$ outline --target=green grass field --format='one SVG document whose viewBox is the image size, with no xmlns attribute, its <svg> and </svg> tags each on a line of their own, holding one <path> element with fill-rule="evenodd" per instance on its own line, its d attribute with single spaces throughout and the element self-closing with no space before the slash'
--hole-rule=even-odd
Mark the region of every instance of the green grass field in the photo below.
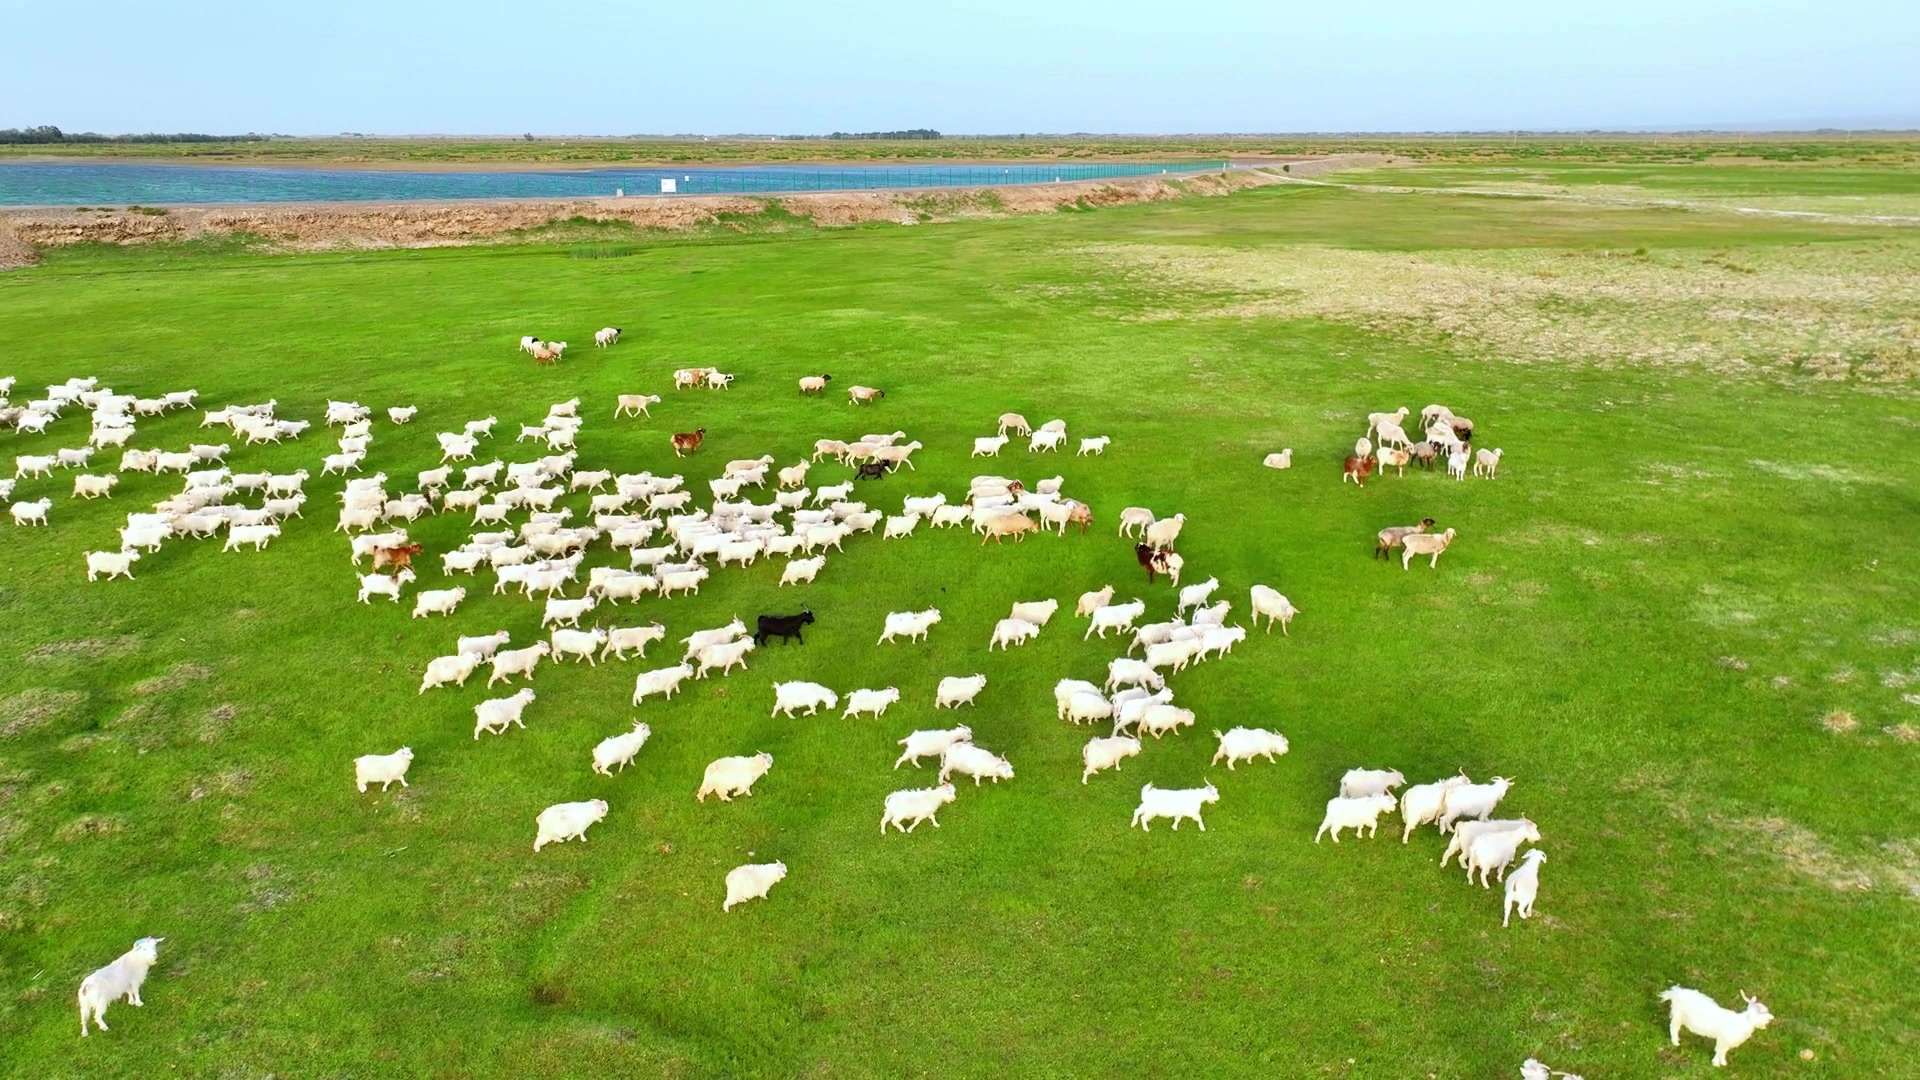
<svg viewBox="0 0 1920 1080">
<path fill-rule="evenodd" d="M 452 619 L 410 620 L 408 603 L 362 606 L 332 516 L 339 478 L 310 481 L 311 511 L 262 555 L 179 541 L 135 565 L 136 582 L 85 583 L 81 552 L 112 547 L 119 522 L 178 483 L 129 473 L 110 503 L 68 500 L 69 475 L 22 482 L 15 499 L 54 495 L 51 528 L 0 532 L 0 1070 L 15 1076 L 1513 1076 L 1529 1054 L 1589 1077 L 1715 1076 L 1704 1039 L 1669 1048 L 1661 989 L 1758 994 L 1779 1018 L 1734 1055 L 1727 1076 L 1900 1076 L 1915 1059 L 1920 800 L 1913 783 L 1920 683 L 1920 571 L 1907 556 L 1920 469 L 1909 303 L 1920 239 L 1904 232 L 1518 201 L 1279 188 L 1216 199 L 961 224 L 416 251 L 301 254 L 174 248 L 51 251 L 43 266 L 0 276 L 0 373 L 19 376 L 16 397 L 76 374 L 145 396 L 194 386 L 205 406 L 277 398 L 282 416 L 318 420 L 328 397 L 422 409 L 410 428 L 379 422 L 369 462 L 401 490 L 438 458 L 433 434 L 496 413 L 504 436 L 482 450 L 514 461 L 513 427 L 579 395 L 582 466 L 684 473 L 696 491 L 732 457 L 799 458 L 816 439 L 902 429 L 925 444 L 914 471 L 864 485 L 870 503 L 964 488 L 975 472 L 1052 476 L 1096 510 L 1092 532 L 985 549 L 965 532 L 853 538 L 811 587 L 777 589 L 778 562 L 716 573 L 697 598 L 641 603 L 617 619 L 692 630 L 811 605 L 806 645 L 762 649 L 744 672 L 630 709 L 632 676 L 675 658 L 541 669 L 524 731 L 471 739 L 479 683 L 416 695 L 421 668 L 465 633 L 537 634 L 538 604 L 490 594 L 488 575 Z M 1261 635 L 1172 681 L 1200 723 L 1083 787 L 1079 730 L 1053 718 L 1052 683 L 1099 676 L 1116 652 L 1064 611 L 1034 644 L 989 656 L 987 634 L 1012 602 L 1113 585 L 1167 618 L 1174 590 L 1146 583 L 1114 521 L 1133 504 L 1184 514 L 1188 581 L 1217 576 L 1239 622 L 1251 583 L 1275 585 L 1303 609 L 1290 637 Z M 1503 931 L 1498 897 L 1437 868 L 1441 837 L 1310 842 L 1340 773 L 1355 766 L 1517 779 L 1504 808 L 1538 821 L 1549 854 L 1536 918 Z M 1495 482 L 1418 472 L 1343 486 L 1337 464 L 1373 410 L 1448 403 L 1507 455 Z M 959 721 L 1016 765 L 1016 780 L 962 791 L 937 830 L 878 836 L 881 799 L 933 776 L 888 769 L 906 732 Z M 140 1009 L 115 1005 L 109 1033 L 76 1039 L 77 981 L 147 934 L 167 936 Z M 880 720 L 768 719 L 774 681 L 900 687 L 905 699 Z M 1115 440 L 1104 458 L 966 455 L 1006 409 Z M 1205 831 L 1126 828 L 1141 783 L 1187 786 L 1218 783 Z M 1460 534 L 1435 571 L 1369 562 L 1374 530 L 1431 515 Z M 693 802 L 706 761 L 766 749 L 777 763 L 750 800 Z M 550 803 L 596 797 L 612 805 L 587 842 L 532 852 L 533 816 Z M 1293 743 L 1280 763 L 1209 769 L 1213 728 L 1271 726 Z M 778 858 L 792 871 L 769 899 L 721 914 L 726 869 Z M 655 732 L 633 767 L 611 780 L 588 771 L 591 746 L 639 717 Z M 333 442 L 318 428 L 298 443 L 234 451 L 236 469 L 314 469 Z M 356 795 L 350 759 L 408 744 L 411 788 Z M 875 408 L 794 395 L 795 378 L 821 371 L 888 390 Z M 873 646 L 886 612 L 934 606 L 945 614 L 926 644 Z M 423 589 L 469 526 L 445 515 L 421 523 Z M 81 442 L 86 420 L 69 416 L 42 436 L 0 435 L 0 460 Z M 980 671 L 991 681 L 971 711 L 934 712 L 936 679 Z M 197 412 L 141 422 L 137 446 L 199 442 Z M 739 376 L 726 393 L 671 390 L 672 368 L 709 362 Z M 573 342 L 565 364 L 538 370 L 513 347 L 524 332 Z M 1648 347 L 1590 356 L 1563 329 L 1603 325 Z M 652 420 L 609 420 L 620 392 L 660 392 Z M 1478 306 L 1406 284 L 1445 263 L 1448 296 L 1495 282 Z M 677 463 L 665 436 L 700 425 L 706 448 Z M 1735 311 L 1746 336 L 1693 333 Z M 626 328 L 616 349 L 590 347 L 603 324 Z M 1290 446 L 1291 472 L 1258 465 Z"/>
</svg>

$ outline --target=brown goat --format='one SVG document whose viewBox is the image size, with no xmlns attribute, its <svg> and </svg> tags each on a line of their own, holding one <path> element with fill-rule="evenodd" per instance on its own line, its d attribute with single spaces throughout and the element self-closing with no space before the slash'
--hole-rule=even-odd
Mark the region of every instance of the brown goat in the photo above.
<svg viewBox="0 0 1920 1080">
<path fill-rule="evenodd" d="M 410 567 L 411 558 L 424 550 L 420 543 L 411 543 L 401 546 L 375 548 L 372 552 L 372 570 L 377 571 L 388 565 L 398 569 L 406 569 Z"/>
<path fill-rule="evenodd" d="M 1364 488 L 1364 479 L 1373 472 L 1374 464 L 1374 459 L 1369 456 L 1348 455 L 1344 460 L 1343 467 L 1343 482 L 1350 480 Z"/>
<path fill-rule="evenodd" d="M 705 435 L 705 428 L 699 428 L 692 432 L 676 433 L 672 435 L 672 445 L 676 456 L 683 456 L 683 451 L 690 452 L 697 451 L 703 443 Z"/>
</svg>

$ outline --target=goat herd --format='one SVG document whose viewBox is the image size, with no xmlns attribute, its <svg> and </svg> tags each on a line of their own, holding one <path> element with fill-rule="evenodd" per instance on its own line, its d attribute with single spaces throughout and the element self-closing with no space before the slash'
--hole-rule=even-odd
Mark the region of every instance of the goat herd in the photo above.
<svg viewBox="0 0 1920 1080">
<path fill-rule="evenodd" d="M 470 512 L 476 532 L 440 557 L 443 576 L 493 574 L 493 592 L 543 597 L 542 639 L 514 649 L 509 631 L 457 638 L 454 651 L 427 663 L 418 693 L 464 684 L 484 664 L 488 685 L 532 680 L 541 662 L 641 659 L 668 634 L 660 622 L 581 630 L 581 619 L 598 608 L 698 591 L 712 569 L 784 555 L 780 586 L 812 583 L 850 535 L 880 530 L 884 541 L 966 524 L 986 541 L 1092 524 L 1092 508 L 1063 494 L 1060 475 L 1032 484 L 1001 476 L 976 476 L 959 502 L 939 493 L 905 498 L 897 515 L 852 499 L 855 480 L 808 488 L 809 470 L 827 457 L 869 479 L 906 467 L 923 444 L 897 432 L 816 441 L 812 456 L 775 471 L 773 455 L 730 461 L 709 485 L 710 505 L 696 509 L 683 477 L 577 468 L 580 400 L 553 404 L 540 424 L 520 426 L 516 443 L 531 441 L 548 453 L 525 461 L 473 463 L 498 421 L 490 415 L 439 435 L 440 466 L 418 473 L 416 491 L 389 494 L 386 473 L 346 478 L 335 532 L 346 532 L 363 604 L 382 596 L 395 603 L 418 578 L 411 561 L 424 552 L 403 527 L 430 513 Z M 192 389 L 152 398 L 123 397 L 88 377 L 48 387 L 46 398 L 10 408 L 11 378 L 0 380 L 0 420 L 21 433 L 42 433 L 69 407 L 91 410 L 88 446 L 17 458 L 15 478 L 0 484 L 0 498 L 11 498 L 17 480 L 88 465 L 95 451 L 122 449 L 120 470 L 184 474 L 183 490 L 126 519 L 119 549 L 86 554 L 87 577 L 132 577 L 132 564 L 171 539 L 226 534 L 224 549 L 265 548 L 305 506 L 308 471 L 236 473 L 225 465 L 229 442 L 194 444 L 180 451 L 126 449 L 138 419 L 194 405 Z M 1129 506 L 1117 519 L 1151 581 L 1165 573 L 1178 590 L 1175 619 L 1139 625 L 1145 601 L 1114 602 L 1113 585 L 1079 595 L 1073 615 L 1087 620 L 1084 637 L 1132 634 L 1101 684 L 1065 677 L 1054 688 L 1057 718 L 1111 727 L 1084 744 L 1082 784 L 1142 752 L 1144 735 L 1158 740 L 1196 723 L 1192 710 L 1176 706 L 1166 676 L 1229 653 L 1248 631 L 1227 624 L 1231 601 L 1211 602 L 1219 580 L 1179 586 L 1184 563 L 1174 548 L 1187 518 Z M 1546 854 L 1529 818 L 1493 819 L 1512 780 L 1475 784 L 1463 774 L 1408 787 L 1400 771 L 1355 768 L 1344 775 L 1315 836 L 1374 835 L 1381 814 L 1400 814 L 1403 844 L 1425 823 L 1452 837 L 1440 864 L 1459 858 L 1469 880 L 1504 882 L 1504 921 L 1530 918 Z M 898 790 L 885 797 L 879 829 L 909 833 L 957 799 L 953 776 L 1011 781 L 1015 768 L 960 726 L 908 732 L 893 768 L 938 759 L 937 786 Z M 631 702 L 672 698 L 685 680 L 728 675 L 772 636 L 800 640 L 812 610 L 759 617 L 752 635 L 741 620 L 684 635 L 681 662 L 637 675 Z M 1422 411 L 1427 439 L 1413 444 L 1400 425 L 1410 410 L 1370 414 L 1367 431 L 1343 465 L 1344 480 L 1447 456 L 1450 475 L 1464 477 L 1474 423 L 1437 404 Z M 1716 1039 L 1715 1064 L 1771 1017 L 1757 1000 L 1737 1014 L 1688 989 L 1669 989 L 1675 1043 L 1683 1027 Z M 902 697 L 898 687 L 835 690 L 813 681 L 774 684 L 774 716 L 843 708 L 842 717 L 881 716 Z M 134 1003 L 162 938 L 146 938 L 81 984 L 82 1035 L 116 997 Z M 374 437 L 370 407 L 331 400 L 323 422 L 340 429 L 337 452 L 322 456 L 320 475 L 358 473 Z M 205 412 L 202 428 L 223 428 L 247 445 L 301 438 L 311 424 L 278 419 L 271 401 Z M 1220 791 L 1209 783 L 1179 790 L 1145 785 L 1130 823 L 1201 821 Z M 774 761 L 761 752 L 720 758 L 707 766 L 695 798 L 747 796 Z M 600 798 L 551 805 L 537 816 L 534 849 L 578 838 L 608 814 L 608 802 Z M 1068 437 L 1062 419 L 1035 426 L 1007 412 L 994 435 L 974 439 L 972 456 L 997 457 L 1016 432 L 1034 453 L 1058 450 Z M 988 652 L 1035 640 L 1057 615 L 1059 600 L 1020 600 L 992 629 Z M 1285 736 L 1262 728 L 1234 727 L 1216 735 L 1214 762 L 1274 761 L 1289 749 Z M 1375 556 L 1439 559 L 1457 533 L 1429 534 L 1432 518 L 1379 531 Z M 537 695 L 530 686 L 475 705 L 474 739 L 521 726 Z M 788 874 L 784 862 L 744 864 L 726 874 L 723 910 L 764 896 Z M 592 747 L 591 770 L 609 778 L 634 760 L 652 734 L 638 722 Z M 407 747 L 354 759 L 356 787 L 404 785 L 415 754 Z M 1286 629 L 1298 611 L 1282 593 L 1257 583 L 1248 592 L 1253 625 Z M 926 640 L 942 617 L 935 609 L 887 614 L 877 642 Z M 979 673 L 942 678 L 934 691 L 935 708 L 970 707 L 989 681 Z M 450 615 L 466 601 L 466 585 L 415 592 L 412 616 Z M 727 389 L 736 377 L 708 367 L 675 371 L 674 389 Z M 588 548 L 602 540 L 629 565 L 591 567 L 580 595 L 572 597 Z M 119 475 L 75 475 L 74 498 L 112 497 Z M 658 394 L 619 395 L 614 418 L 648 416 Z M 16 524 L 46 524 L 51 498 L 12 504 Z M 525 337 L 520 345 L 540 363 L 557 362 L 567 346 Z M 557 502 L 586 491 L 592 523 L 570 527 L 574 511 Z M 671 436 L 676 456 L 699 451 L 703 428 Z M 1472 471 L 1492 478 L 1503 452 L 1480 449 Z M 391 425 L 412 423 L 419 410 L 405 405 L 385 410 Z M 830 374 L 799 379 L 801 395 L 823 393 Z M 1082 438 L 1080 456 L 1103 455 L 1110 437 Z M 875 404 L 885 392 L 855 385 L 849 403 Z M 1265 466 L 1290 468 L 1290 450 L 1267 456 Z M 597 347 L 617 344 L 618 328 L 597 332 Z M 228 500 L 258 492 L 258 507 Z"/>
</svg>

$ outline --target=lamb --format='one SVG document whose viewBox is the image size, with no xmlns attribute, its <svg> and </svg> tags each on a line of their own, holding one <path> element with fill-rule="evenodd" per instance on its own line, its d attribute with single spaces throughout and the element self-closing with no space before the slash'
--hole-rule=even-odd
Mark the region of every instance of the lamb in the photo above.
<svg viewBox="0 0 1920 1080">
<path fill-rule="evenodd" d="M 604 800 L 595 799 L 587 801 L 555 804 L 542 811 L 536 819 L 537 834 L 533 849 L 537 853 L 546 843 L 563 842 L 577 838 L 584 844 L 589 826 L 604 819 L 608 811 L 608 805 Z"/>
<path fill-rule="evenodd" d="M 1114 586 L 1108 585 L 1102 589 L 1083 593 L 1076 602 L 1076 617 L 1089 617 L 1109 604 L 1115 591 Z"/>
<path fill-rule="evenodd" d="M 1009 412 L 1001 415 L 998 422 L 998 432 L 1003 435 L 1010 429 L 1023 436 L 1030 435 L 1032 431 L 1031 425 L 1021 414 Z"/>
<path fill-rule="evenodd" d="M 709 670 L 719 668 L 723 677 L 727 676 L 735 666 L 746 667 L 746 655 L 756 648 L 753 638 L 745 638 L 737 641 L 709 646 L 701 650 L 697 657 L 698 668 L 695 673 L 695 678 L 704 678 Z"/>
<path fill-rule="evenodd" d="M 1177 513 L 1172 517 L 1159 520 L 1148 526 L 1145 532 L 1145 543 L 1159 551 L 1171 551 L 1182 529 L 1185 519 L 1184 513 Z"/>
<path fill-rule="evenodd" d="M 1260 756 L 1272 764 L 1276 755 L 1285 755 L 1290 748 L 1285 736 L 1264 729 L 1236 727 L 1223 734 L 1216 729 L 1213 733 L 1218 741 L 1218 748 L 1210 764 L 1218 764 L 1223 757 L 1231 772 L 1238 760 L 1250 760 Z"/>
<path fill-rule="evenodd" d="M 796 710 L 804 708 L 809 716 L 816 714 L 822 706 L 830 709 L 838 707 L 839 699 L 837 694 L 825 686 L 813 682 L 797 681 L 773 684 L 776 700 L 771 715 L 791 717 Z"/>
<path fill-rule="evenodd" d="M 1101 437 L 1081 438 L 1076 456 L 1103 455 L 1104 451 L 1111 442 L 1111 436 L 1099 436 Z"/>
<path fill-rule="evenodd" d="M 1103 606 L 1093 612 L 1087 631 L 1083 636 L 1083 640 L 1093 637 L 1097 633 L 1100 638 L 1104 639 L 1109 629 L 1127 630 L 1131 628 L 1135 620 L 1144 614 L 1145 602 L 1136 598 L 1129 603 Z"/>
<path fill-rule="evenodd" d="M 1468 451 L 1464 447 L 1449 454 L 1447 464 L 1447 470 L 1449 477 L 1458 480 L 1465 480 L 1469 457 Z"/>
<path fill-rule="evenodd" d="M 1016 644 L 1022 644 L 1037 637 L 1040 632 L 1040 627 L 1023 619 L 1017 618 L 1000 619 L 996 624 L 990 640 L 989 652 L 997 645 L 1004 651 Z"/>
<path fill-rule="evenodd" d="M 1113 706 L 1109 699 L 1097 692 L 1076 692 L 1065 702 L 1064 718 L 1075 724 L 1090 723 L 1108 720 L 1113 716 Z"/>
<path fill-rule="evenodd" d="M 1002 779 L 1013 779 L 1014 769 L 1007 760 L 975 746 L 970 742 L 954 742 L 942 754 L 939 782 L 945 784 L 953 772 L 973 777 L 977 788 L 982 779 L 991 778 L 997 783 Z"/>
<path fill-rule="evenodd" d="M 1430 568 L 1436 568 L 1439 555 L 1445 551 L 1456 536 L 1456 529 L 1450 528 L 1440 534 L 1410 534 L 1403 538 L 1403 570 L 1409 570 L 1412 557 L 1419 555 L 1430 555 Z"/>
<path fill-rule="evenodd" d="M 384 595 L 397 605 L 402 587 L 415 580 L 416 576 L 410 568 L 400 570 L 396 575 L 391 576 L 380 574 L 359 575 L 360 587 L 358 598 L 360 602 L 370 604 L 371 596 Z"/>
<path fill-rule="evenodd" d="M 576 599 L 562 598 L 551 598 L 546 601 L 544 612 L 540 623 L 540 627 L 557 626 L 577 627 L 580 618 L 597 606 L 597 598 L 592 595 Z"/>
<path fill-rule="evenodd" d="M 1408 842 L 1412 833 L 1418 826 L 1435 821 L 1443 808 L 1446 795 L 1452 789 L 1471 782 L 1463 772 L 1433 783 L 1417 785 L 1408 788 L 1401 794 L 1399 810 L 1403 821 L 1403 844 Z"/>
<path fill-rule="evenodd" d="M 462 650 L 452 655 L 433 658 L 428 664 L 418 693 L 423 694 L 429 689 L 451 683 L 461 687 L 480 664 L 491 656 L 491 652 L 484 656 Z"/>
<path fill-rule="evenodd" d="M 1264 467 L 1275 469 L 1290 469 L 1292 464 L 1291 457 L 1291 447 L 1276 453 L 1270 453 L 1264 457 L 1262 463 Z"/>
<path fill-rule="evenodd" d="M 1509 925 L 1510 919 L 1516 908 L 1523 920 L 1530 919 L 1538 891 L 1540 866 L 1547 859 L 1546 852 L 1534 847 L 1521 857 L 1521 865 L 1506 877 L 1503 904 L 1503 928 Z"/>
<path fill-rule="evenodd" d="M 1521 844 L 1529 842 L 1538 843 L 1541 838 L 1536 826 L 1529 821 L 1518 828 L 1487 833 L 1475 837 L 1472 842 L 1464 847 L 1463 861 L 1466 867 L 1467 880 L 1471 883 L 1476 871 L 1480 874 L 1482 888 L 1490 888 L 1486 877 L 1490 871 L 1497 871 L 1497 880 L 1504 881 L 1506 871 Z"/>
<path fill-rule="evenodd" d="M 761 752 L 751 756 L 726 757 L 715 760 L 706 767 L 702 784 L 696 794 L 696 801 L 703 802 L 707 794 L 715 794 L 721 802 L 730 802 L 733 796 L 743 794 L 751 798 L 753 785 L 770 770 L 773 763 L 772 754 Z"/>
<path fill-rule="evenodd" d="M 956 708 L 961 705 L 972 704 L 976 696 L 983 690 L 987 683 L 987 677 L 983 673 L 964 677 L 954 676 L 943 677 L 937 687 L 935 708 Z"/>
<path fill-rule="evenodd" d="M 1661 993 L 1659 999 L 1670 1004 L 1670 1040 L 1677 1047 L 1683 1030 L 1715 1040 L 1715 1052 L 1711 1062 L 1717 1067 L 1726 1066 L 1726 1054 L 1747 1042 L 1754 1032 L 1767 1027 L 1774 1017 L 1763 1003 L 1740 991 L 1747 1008 L 1737 1013 L 1720 1006 L 1704 993 L 1676 985 Z"/>
<path fill-rule="evenodd" d="M 694 672 L 691 666 L 683 662 L 678 665 L 643 673 L 637 677 L 631 703 L 637 708 L 645 697 L 655 694 L 671 699 L 682 681 L 692 676 Z"/>
<path fill-rule="evenodd" d="M 1487 479 L 1493 479 L 1504 451 L 1498 448 L 1492 449 L 1482 449 L 1477 451 L 1472 471 L 1476 477 L 1484 475 Z"/>
<path fill-rule="evenodd" d="M 118 476 L 113 474 L 99 476 L 81 474 L 75 476 L 72 497 L 92 499 L 102 496 L 111 499 L 111 492 L 118 480 Z"/>
<path fill-rule="evenodd" d="M 1180 727 L 1191 727 L 1195 722 L 1195 715 L 1192 710 L 1161 703 L 1150 703 L 1142 710 L 1137 721 L 1137 731 L 1143 734 L 1152 734 L 1157 740 L 1166 734 L 1177 732 Z"/>
<path fill-rule="evenodd" d="M 614 773 L 614 765 L 622 769 L 631 762 L 650 737 L 651 732 L 650 725 L 636 720 L 631 731 L 605 739 L 596 745 L 592 753 L 592 768 L 595 773 L 611 777 Z"/>
<path fill-rule="evenodd" d="M 974 439 L 972 457 L 986 456 L 991 457 L 997 457 L 1010 440 L 1004 433 L 993 437 L 980 437 Z"/>
<path fill-rule="evenodd" d="M 969 727 L 962 725 L 951 729 L 937 730 L 918 730 L 897 742 L 905 748 L 894 764 L 895 769 L 908 762 L 918 767 L 921 758 L 929 756 L 943 756 L 947 750 L 955 744 L 970 742 L 972 733 Z"/>
<path fill-rule="evenodd" d="M 1459 822 L 1453 830 L 1449 843 L 1442 856 L 1441 867 L 1446 867 L 1456 854 L 1460 855 L 1462 867 L 1466 865 L 1466 851 L 1476 839 L 1489 833 L 1533 827 L 1533 823 L 1528 818 L 1513 819 L 1471 820 Z"/>
<path fill-rule="evenodd" d="M 884 715 L 889 706 L 900 700 L 900 691 L 893 686 L 882 689 L 859 689 L 849 695 L 846 710 L 842 713 L 843 718 L 868 714 L 878 717 Z"/>
<path fill-rule="evenodd" d="M 491 673 L 486 685 L 490 688 L 497 682 L 523 677 L 531 680 L 540 660 L 551 652 L 547 642 L 535 642 L 534 644 L 517 650 L 504 650 L 496 652 L 491 659 Z"/>
<path fill-rule="evenodd" d="M 1083 785 L 1088 783 L 1091 776 L 1107 769 L 1119 771 L 1122 760 L 1139 755 L 1141 744 L 1137 738 L 1125 736 L 1093 737 L 1083 746 Z"/>
<path fill-rule="evenodd" d="M 1140 804 L 1134 812 L 1130 826 L 1138 825 L 1145 831 L 1150 831 L 1150 822 L 1158 818 L 1172 818 L 1175 832 L 1181 819 L 1193 819 L 1202 832 L 1206 830 L 1200 812 L 1204 805 L 1218 802 L 1218 790 L 1210 783 L 1203 788 L 1189 789 L 1160 789 L 1149 783 L 1142 787 Z"/>
<path fill-rule="evenodd" d="M 624 661 L 629 651 L 635 652 L 644 660 L 646 645 L 665 639 L 665 627 L 656 622 L 646 626 L 615 628 L 609 631 L 601 653 L 602 660 L 609 654 Z"/>
<path fill-rule="evenodd" d="M 98 580 L 98 575 L 105 574 L 109 581 L 115 577 L 124 577 L 132 581 L 131 564 L 142 557 L 138 551 L 124 551 L 118 552 L 91 552 L 86 555 L 87 578 L 89 582 Z"/>
<path fill-rule="evenodd" d="M 1110 692 L 1121 686 L 1146 686 L 1158 691 L 1166 684 L 1164 678 L 1147 662 L 1120 656 L 1110 661 L 1108 676 L 1103 687 Z"/>
<path fill-rule="evenodd" d="M 595 653 L 604 647 L 608 639 L 607 631 L 597 628 L 587 631 L 560 628 L 553 630 L 550 635 L 551 654 L 556 662 L 567 656 L 585 660 L 590 666 L 596 666 Z"/>
<path fill-rule="evenodd" d="M 104 1021 L 104 1013 L 111 1002 L 122 997 L 131 1005 L 141 1006 L 140 989 L 150 969 L 157 961 L 157 947 L 165 937 L 138 938 L 131 949 L 106 966 L 87 976 L 80 985 L 78 995 L 82 1035 L 87 1037 L 89 1017 L 102 1032 L 109 1030 Z"/>
<path fill-rule="evenodd" d="M 905 635 L 912 641 L 920 641 L 928 636 L 931 626 L 941 621 L 939 610 L 931 608 L 921 612 L 896 612 L 887 615 L 883 632 L 876 644 L 883 644 L 900 635 Z"/>
<path fill-rule="evenodd" d="M 1217 578 L 1211 577 L 1204 582 L 1182 587 L 1180 591 L 1176 608 L 1176 613 L 1184 613 L 1187 609 L 1204 605 L 1218 587 L 1219 583 Z"/>
<path fill-rule="evenodd" d="M 408 786 L 405 777 L 414 754 L 409 747 L 404 746 L 392 753 L 384 755 L 364 755 L 354 759 L 356 785 L 359 792 L 364 793 L 370 783 L 379 783 L 383 792 L 395 781 L 400 782 L 404 788 Z"/>
<path fill-rule="evenodd" d="M 763 864 L 746 864 L 729 871 L 726 877 L 727 896 L 723 904 L 723 911 L 730 910 L 732 906 L 754 899 L 766 898 L 772 886 L 782 880 L 787 874 L 787 868 L 783 861 Z"/>
<path fill-rule="evenodd" d="M 1450 789 L 1443 802 L 1443 809 L 1436 822 L 1442 834 L 1451 831 L 1455 822 L 1463 818 L 1473 818 L 1485 822 L 1511 787 L 1512 779 L 1503 777 L 1495 777 L 1488 784 L 1465 784 Z"/>
<path fill-rule="evenodd" d="M 476 722 L 473 737 L 476 741 L 483 731 L 496 734 L 504 732 L 510 724 L 524 728 L 523 715 L 527 705 L 536 699 L 535 691 L 531 688 L 523 688 L 511 696 L 483 701 L 474 707 Z M 539 647 L 545 649 L 544 643 Z"/>
<path fill-rule="evenodd" d="M 921 820 L 931 821 L 935 828 L 939 827 L 936 815 L 940 807 L 954 801 L 956 797 L 956 790 L 952 784 L 943 782 L 936 788 L 900 790 L 886 796 L 880 830 L 884 836 L 889 825 L 909 834 Z"/>
<path fill-rule="evenodd" d="M 1356 768 L 1346 772 L 1341 779 L 1340 788 L 1341 797 L 1351 799 L 1374 795 L 1391 794 L 1393 788 L 1403 786 L 1405 782 L 1403 775 L 1397 770 L 1375 770 Z"/>
<path fill-rule="evenodd" d="M 1377 835 L 1377 819 L 1381 813 L 1393 812 L 1398 801 L 1390 795 L 1373 795 L 1353 799 L 1337 797 L 1328 801 L 1324 819 L 1315 835 L 1314 842 L 1318 843 L 1323 835 L 1331 831 L 1333 841 L 1338 844 L 1341 830 L 1352 827 L 1357 835 Z"/>
</svg>

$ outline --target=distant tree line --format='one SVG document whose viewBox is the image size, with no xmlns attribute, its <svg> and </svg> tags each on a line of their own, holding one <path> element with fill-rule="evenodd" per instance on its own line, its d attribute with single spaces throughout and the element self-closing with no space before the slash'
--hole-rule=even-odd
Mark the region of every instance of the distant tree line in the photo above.
<svg viewBox="0 0 1920 1080">
<path fill-rule="evenodd" d="M 798 135 L 785 137 L 792 140 L 803 140 L 824 138 L 834 140 L 881 140 L 896 141 L 919 140 L 938 140 L 944 137 L 939 131 L 931 129 L 910 129 L 906 130 L 852 133 L 836 131 L 826 136 L 808 136 Z"/>
<path fill-rule="evenodd" d="M 256 142 L 267 141 L 271 136 L 252 133 L 240 135 L 216 135 L 193 133 L 160 133 L 105 135 L 89 132 L 74 133 L 66 132 L 56 126 L 45 125 L 36 127 L 0 129 L 0 145 L 132 143 L 189 143 Z"/>
</svg>

